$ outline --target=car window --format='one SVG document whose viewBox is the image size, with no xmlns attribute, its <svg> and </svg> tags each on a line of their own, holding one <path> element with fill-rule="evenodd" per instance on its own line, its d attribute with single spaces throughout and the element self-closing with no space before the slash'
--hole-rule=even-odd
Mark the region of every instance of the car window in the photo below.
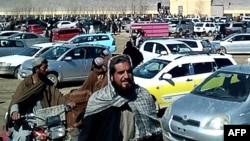
<svg viewBox="0 0 250 141">
<path fill-rule="evenodd" d="M 145 43 L 144 47 L 144 51 L 153 52 L 153 49 L 154 43 L 150 42 L 146 43 Z"/>
<path fill-rule="evenodd" d="M 198 46 L 196 42 L 195 41 L 191 41 L 179 40 L 185 43 L 191 47 L 192 48 L 198 48 Z"/>
<path fill-rule="evenodd" d="M 67 51 L 69 50 L 69 48 L 60 46 L 55 47 L 51 48 L 42 54 L 41 53 L 41 57 L 44 57 L 46 59 L 56 60 Z"/>
<path fill-rule="evenodd" d="M 104 49 L 105 48 L 95 47 L 90 47 L 88 48 L 87 49 L 87 54 L 86 58 L 89 58 L 87 59 L 91 58 L 95 58 L 101 55 L 101 54 Z"/>
<path fill-rule="evenodd" d="M 171 52 L 174 53 L 187 52 L 192 51 L 189 47 L 184 44 L 167 44 L 168 47 Z"/>
<path fill-rule="evenodd" d="M 229 59 L 225 58 L 214 58 L 215 61 L 217 65 L 217 69 L 218 69 L 225 66 L 233 65 L 233 64 Z"/>
<path fill-rule="evenodd" d="M 239 35 L 234 37 L 233 36 L 232 41 L 241 41 L 245 40 L 245 39 L 244 35 Z"/>
<path fill-rule="evenodd" d="M 242 27 L 242 23 L 235 23 L 234 22 L 233 27 Z"/>
<path fill-rule="evenodd" d="M 133 70 L 134 77 L 135 76 L 143 78 L 152 78 L 156 75 L 170 63 L 169 61 L 155 59 L 151 59 L 153 60 L 148 61 L 137 67 Z"/>
<path fill-rule="evenodd" d="M 210 24 L 206 23 L 205 27 L 209 27 L 209 25 Z"/>
<path fill-rule="evenodd" d="M 204 49 L 205 48 L 211 47 L 211 44 L 209 40 L 202 40 L 201 43 Z"/>
<path fill-rule="evenodd" d="M 204 62 L 200 63 L 194 63 L 192 64 L 194 69 L 194 74 L 198 74 L 209 73 L 213 72 L 214 70 L 212 62 Z"/>
<path fill-rule="evenodd" d="M 179 65 L 175 67 L 168 72 L 169 73 L 171 74 L 173 78 L 186 76 L 189 75 L 189 65 L 191 64 L 182 64 L 180 67 Z"/>
<path fill-rule="evenodd" d="M 80 59 L 84 59 L 86 56 L 86 50 L 83 48 L 77 48 L 72 50 L 68 53 L 67 54 L 66 56 L 71 56 L 73 60 Z"/>
<path fill-rule="evenodd" d="M 106 35 L 102 35 L 98 36 L 98 40 L 97 38 L 98 41 L 109 40 L 109 37 Z"/>
<path fill-rule="evenodd" d="M 23 34 L 25 35 L 24 38 L 25 39 L 31 39 L 38 38 L 38 36 L 33 34 Z"/>
<path fill-rule="evenodd" d="M 160 54 L 161 54 L 162 51 L 166 51 L 166 53 L 168 53 L 167 50 L 162 44 L 156 43 L 156 46 L 155 53 Z"/>
<path fill-rule="evenodd" d="M 203 23 L 198 23 L 194 26 L 197 27 L 203 27 Z"/>
</svg>

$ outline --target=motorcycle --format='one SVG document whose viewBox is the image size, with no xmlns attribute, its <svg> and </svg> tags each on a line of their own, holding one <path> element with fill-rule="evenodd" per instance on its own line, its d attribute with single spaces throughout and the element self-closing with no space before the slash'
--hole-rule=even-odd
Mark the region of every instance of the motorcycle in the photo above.
<svg viewBox="0 0 250 141">
<path fill-rule="evenodd" d="M 25 115 L 21 116 L 21 119 L 31 123 L 32 130 L 30 138 L 30 141 L 68 141 L 70 140 L 70 136 L 68 133 L 69 130 L 66 125 L 66 112 L 70 111 L 71 110 L 70 106 L 60 105 L 56 105 L 58 106 L 54 106 L 37 110 L 36 113 L 32 113 Z M 2 133 L 6 138 L 9 133 L 5 129 L 6 133 Z M 3 138 L 3 141 L 9 141 L 9 139 L 7 139 Z"/>
</svg>

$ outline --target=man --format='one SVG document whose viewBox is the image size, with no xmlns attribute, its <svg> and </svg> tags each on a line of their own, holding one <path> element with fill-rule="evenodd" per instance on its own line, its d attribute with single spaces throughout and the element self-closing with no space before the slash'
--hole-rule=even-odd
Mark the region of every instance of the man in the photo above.
<svg viewBox="0 0 250 141">
<path fill-rule="evenodd" d="M 48 64 L 47 60 L 41 57 L 39 57 L 32 60 L 33 74 L 25 78 L 18 86 L 15 93 L 12 97 L 9 107 L 8 111 L 9 115 L 6 128 L 13 128 L 12 139 L 14 141 L 24 141 L 28 139 L 31 133 L 32 129 L 30 124 L 26 121 L 20 120 L 21 115 L 26 115 L 30 113 L 34 113 L 38 110 L 44 108 L 66 103 L 66 99 L 60 91 L 53 84 L 47 77 L 46 75 Z M 74 106 L 74 103 L 67 103 L 72 107 Z"/>
<path fill-rule="evenodd" d="M 147 90 L 135 84 L 133 78 L 131 59 L 128 55 L 118 55 L 111 58 L 108 64 L 108 85 L 92 94 L 88 102 L 83 121 L 83 124 L 81 132 L 79 136 L 78 141 L 162 141 L 162 132 L 160 123 L 157 118 L 154 101 L 152 97 Z"/>
<path fill-rule="evenodd" d="M 123 54 L 126 54 L 130 56 L 132 60 L 133 68 L 137 67 L 140 63 L 142 63 L 144 59 L 142 54 L 138 49 L 134 47 L 131 41 L 128 41 L 126 44 L 126 46 L 123 52 Z"/>
</svg>

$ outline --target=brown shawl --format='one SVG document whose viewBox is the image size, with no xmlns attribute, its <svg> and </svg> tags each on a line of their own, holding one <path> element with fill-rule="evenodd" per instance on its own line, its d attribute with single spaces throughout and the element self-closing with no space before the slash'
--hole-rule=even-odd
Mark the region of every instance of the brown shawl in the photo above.
<svg viewBox="0 0 250 141">
<path fill-rule="evenodd" d="M 18 86 L 15 93 L 12 97 L 12 99 L 9 106 L 8 111 L 9 112 L 12 105 L 17 104 L 19 104 L 19 113 L 21 114 L 25 114 L 30 105 L 29 103 L 32 103 L 32 100 L 35 99 L 36 95 L 41 94 L 43 95 L 42 100 L 42 105 L 44 108 L 61 104 L 65 104 L 66 103 L 66 99 L 63 95 L 53 84 L 52 82 L 47 79 L 47 80 L 40 81 L 34 84 L 33 85 L 32 76 L 31 74 L 30 76 L 26 77 Z M 10 119 L 10 117 L 8 117 L 8 122 Z"/>
</svg>

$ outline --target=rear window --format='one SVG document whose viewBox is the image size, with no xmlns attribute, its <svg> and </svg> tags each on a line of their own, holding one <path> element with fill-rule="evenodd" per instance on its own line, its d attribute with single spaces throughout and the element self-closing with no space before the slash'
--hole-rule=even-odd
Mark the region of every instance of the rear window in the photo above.
<svg viewBox="0 0 250 141">
<path fill-rule="evenodd" d="M 226 58 L 214 58 L 216 63 L 218 67 L 218 69 L 225 66 L 232 65 L 234 64 L 228 59 Z"/>
</svg>

